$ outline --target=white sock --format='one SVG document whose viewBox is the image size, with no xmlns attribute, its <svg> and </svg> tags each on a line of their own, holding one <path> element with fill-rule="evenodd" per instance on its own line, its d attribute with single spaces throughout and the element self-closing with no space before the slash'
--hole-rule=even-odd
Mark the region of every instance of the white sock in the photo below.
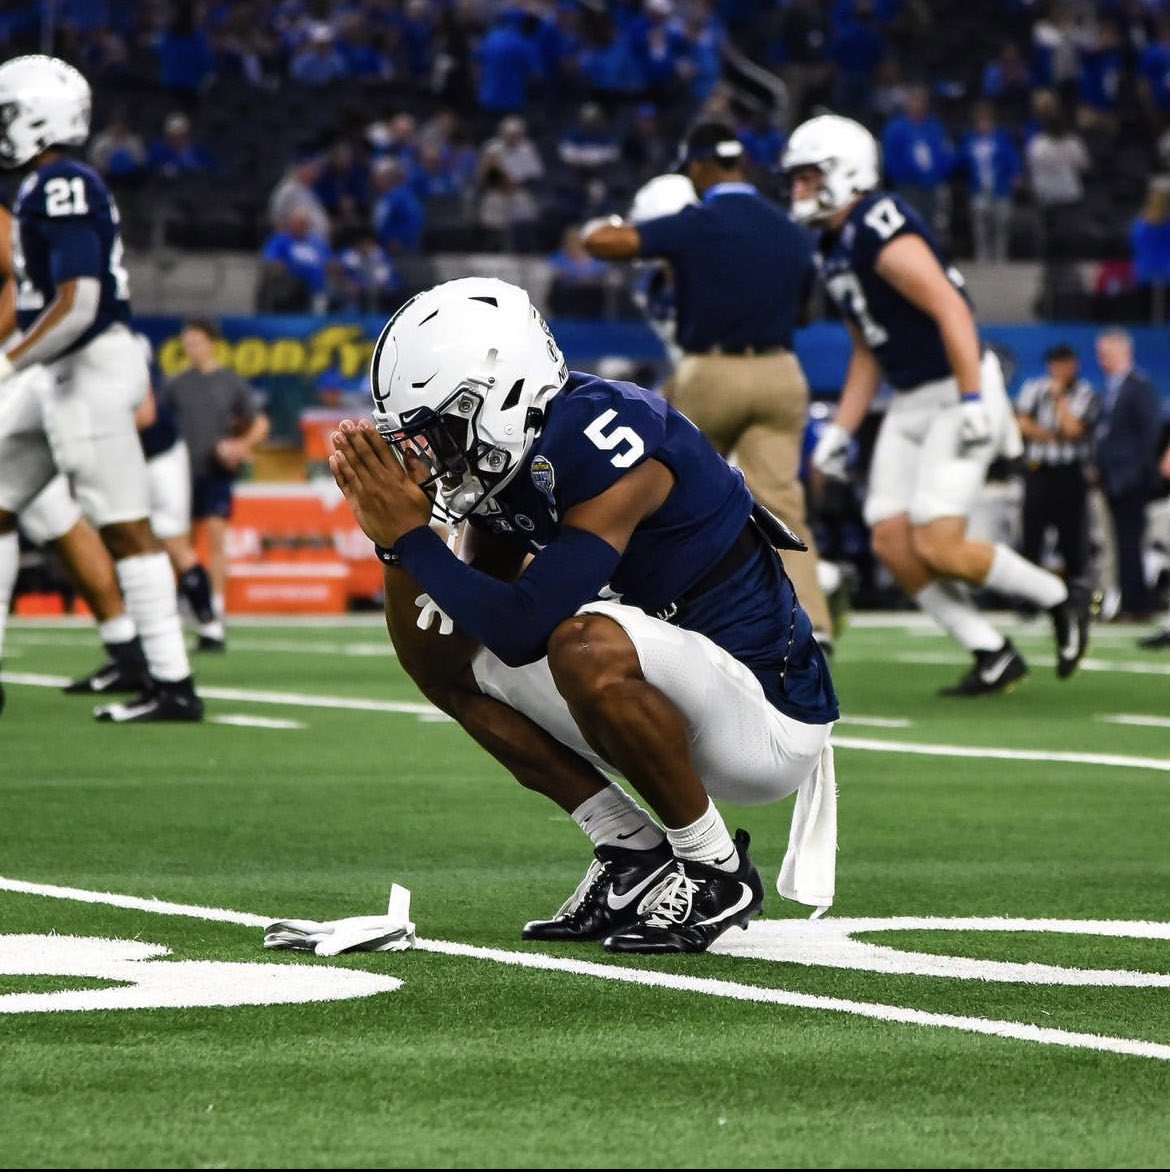
<svg viewBox="0 0 1170 1172">
<path fill-rule="evenodd" d="M 126 643 L 133 639 L 137 633 L 133 621 L 128 614 L 124 613 L 98 624 L 98 633 L 103 644 L 116 643 Z"/>
<path fill-rule="evenodd" d="M 584 802 L 573 811 L 571 816 L 595 846 L 616 846 L 636 850 L 649 850 L 661 844 L 665 837 L 661 829 L 648 814 L 622 788 L 611 782 L 605 789 Z"/>
<path fill-rule="evenodd" d="M 1000 593 L 1024 599 L 1044 609 L 1048 609 L 1065 601 L 1068 597 L 1067 587 L 1061 578 L 1029 561 L 1008 546 L 996 542 L 991 566 L 983 585 Z"/>
<path fill-rule="evenodd" d="M 199 635 L 210 638 L 221 640 L 225 640 L 225 631 L 223 623 L 218 620 L 206 623 L 196 623 L 196 630 Z"/>
<path fill-rule="evenodd" d="M 225 596 L 221 593 L 214 593 L 212 600 L 213 608 L 216 614 L 222 617 L 226 614 L 225 605 Z"/>
<path fill-rule="evenodd" d="M 707 810 L 694 822 L 688 826 L 677 829 L 666 828 L 666 836 L 676 857 L 717 867 L 728 872 L 735 872 L 740 864 L 738 853 L 725 824 L 713 803 L 709 798 Z"/>
<path fill-rule="evenodd" d="M 960 584 L 948 579 L 939 579 L 929 584 L 914 595 L 915 602 L 945 631 L 969 651 L 995 651 L 1004 647 L 1005 639 L 994 627 L 981 616 Z"/>
<path fill-rule="evenodd" d="M 172 682 L 188 678 L 191 673 L 178 612 L 173 573 L 169 559 L 164 552 L 141 554 L 116 561 L 116 569 L 128 612 L 142 640 L 143 649 L 152 677 L 165 682 Z"/>
<path fill-rule="evenodd" d="M 3 654 L 4 642 L 10 605 L 19 567 L 19 540 L 15 529 L 12 533 L 0 535 L 0 658 Z"/>
</svg>

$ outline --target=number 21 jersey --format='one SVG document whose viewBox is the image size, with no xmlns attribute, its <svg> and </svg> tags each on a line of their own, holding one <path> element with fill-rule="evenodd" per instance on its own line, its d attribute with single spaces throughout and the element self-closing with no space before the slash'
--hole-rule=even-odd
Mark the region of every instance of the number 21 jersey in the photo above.
<svg viewBox="0 0 1170 1172">
<path fill-rule="evenodd" d="M 129 322 L 130 314 L 128 279 L 123 263 L 118 211 L 100 176 L 89 167 L 70 158 L 59 158 L 29 174 L 21 184 L 13 210 L 13 262 L 18 326 L 24 331 L 54 299 L 61 283 L 78 278 L 93 278 L 99 282 L 100 300 L 93 323 L 71 344 L 66 353 L 79 349 L 115 322 Z"/>
</svg>

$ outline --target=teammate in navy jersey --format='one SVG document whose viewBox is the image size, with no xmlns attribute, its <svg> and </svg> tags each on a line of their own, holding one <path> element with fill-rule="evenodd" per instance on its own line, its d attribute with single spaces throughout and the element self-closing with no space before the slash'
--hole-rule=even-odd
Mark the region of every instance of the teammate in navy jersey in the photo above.
<svg viewBox="0 0 1170 1172">
<path fill-rule="evenodd" d="M 14 569 L 16 516 L 60 471 L 70 476 L 80 507 L 97 528 L 114 561 L 129 618 L 139 635 L 150 672 L 150 686 L 130 703 L 99 706 L 94 715 L 115 722 L 201 719 L 203 705 L 195 692 L 181 630 L 169 561 L 151 532 L 146 467 L 132 412 L 147 390 L 146 362 L 126 323 L 130 310 L 116 207 L 98 174 L 69 156 L 68 147 L 83 145 L 89 131 L 90 90 L 80 72 L 56 58 L 26 55 L 0 64 L 0 166 L 28 169 L 15 200 L 12 260 L 19 336 L 0 348 L 0 594 Z"/>
<path fill-rule="evenodd" d="M 599 940 L 616 952 L 700 952 L 732 924 L 745 925 L 762 905 L 764 891 L 743 830 L 732 838 L 710 797 L 757 804 L 799 795 L 779 890 L 791 898 L 823 906 L 832 902 L 836 829 L 830 729 L 839 712 L 828 669 L 775 548 L 801 548 L 799 540 L 753 503 L 743 481 L 690 422 L 662 399 L 634 385 L 568 371 L 556 342 L 523 290 L 494 279 L 466 278 L 435 287 L 411 300 L 390 321 L 375 347 L 371 371 L 375 423 L 345 421 L 333 436 L 332 473 L 386 566 L 387 621 L 401 662 L 431 701 L 448 713 L 525 785 L 555 800 L 590 836 L 596 856 L 582 883 L 554 918 L 526 924 L 526 939 Z M 433 508 L 458 528 L 457 554 L 430 526 Z M 626 778 L 658 819 L 603 774 L 603 770 Z M 418 630 L 438 616 L 439 632 Z"/>
<path fill-rule="evenodd" d="M 844 476 L 850 443 L 884 377 L 894 392 L 880 430 L 871 465 L 865 511 L 875 553 L 902 587 L 944 629 L 975 655 L 972 669 L 943 694 L 969 696 L 1005 690 L 1027 673 L 1027 665 L 1011 643 L 980 615 L 966 595 L 965 583 L 1023 599 L 1051 613 L 1057 645 L 1057 675 L 1071 676 L 1087 648 L 1089 595 L 1028 561 L 1005 544 L 972 540 L 966 533 L 969 516 L 994 458 L 1023 451 L 997 358 L 981 346 L 971 306 L 958 272 L 946 261 L 921 217 L 897 196 L 880 190 L 877 142 L 859 123 L 829 114 L 801 124 L 790 138 L 782 164 L 791 181 L 793 217 L 820 230 L 818 265 L 827 290 L 843 314 L 853 347 L 836 415 L 817 443 L 812 462 L 826 475 Z"/>
</svg>

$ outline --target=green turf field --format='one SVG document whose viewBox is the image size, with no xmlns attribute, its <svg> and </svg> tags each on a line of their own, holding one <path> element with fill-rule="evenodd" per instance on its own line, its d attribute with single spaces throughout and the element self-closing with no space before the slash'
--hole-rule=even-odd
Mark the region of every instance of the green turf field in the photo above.
<svg viewBox="0 0 1170 1172">
<path fill-rule="evenodd" d="M 201 726 L 121 727 L 93 723 L 87 702 L 46 685 L 96 665 L 93 631 L 69 625 L 14 623 L 4 657 L 8 702 L 0 728 L 0 1162 L 9 1167 L 418 1167 L 1159 1166 L 1170 1158 L 1170 656 L 1136 650 L 1134 629 L 1099 627 L 1085 668 L 1067 684 L 1055 679 L 1047 629 L 1040 621 L 1010 628 L 1033 673 L 1013 694 L 967 702 L 934 698 L 967 662 L 910 615 L 854 622 L 839 645 L 835 673 L 845 718 L 837 728 L 840 836 L 838 898 L 830 917 L 812 926 L 773 890 L 792 805 L 723 811 L 753 834 L 753 855 L 768 884 L 767 920 L 725 938 L 741 954 L 618 961 L 595 944 L 543 950 L 518 939 L 525 919 L 551 914 L 582 876 L 588 843 L 555 808 L 521 789 L 451 723 L 435 719 L 397 667 L 378 621 L 234 624 L 229 654 L 198 661 L 210 721 Z M 392 880 L 411 889 L 419 945 L 411 951 L 322 959 L 263 950 L 261 922 L 281 917 L 325 919 L 383 911 Z M 101 997 L 133 995 L 152 1008 L 100 1009 Z"/>
</svg>

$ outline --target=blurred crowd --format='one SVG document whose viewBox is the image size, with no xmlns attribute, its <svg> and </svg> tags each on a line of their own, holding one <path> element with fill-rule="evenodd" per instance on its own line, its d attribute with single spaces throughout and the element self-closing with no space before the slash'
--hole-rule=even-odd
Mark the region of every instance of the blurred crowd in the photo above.
<svg viewBox="0 0 1170 1172">
<path fill-rule="evenodd" d="M 761 187 L 778 195 L 777 161 L 790 127 L 819 108 L 849 114 L 881 138 L 888 183 L 921 209 L 958 256 L 1043 258 L 1052 270 L 1046 308 L 1067 318 L 1092 301 L 1098 317 L 1144 317 L 1170 274 L 1170 0 L 663 0 L 60 0 L 17 3 L 0 12 L 0 45 L 8 53 L 49 48 L 79 65 L 96 85 L 97 109 L 90 157 L 123 198 L 131 241 L 258 249 L 264 261 L 257 305 L 267 309 L 381 309 L 427 278 L 425 256 L 442 251 L 510 251 L 551 257 L 562 298 L 604 302 L 607 273 L 579 253 L 571 228 L 594 215 L 625 211 L 641 182 L 671 167 L 680 135 L 696 118 L 729 118 L 737 125 Z M 1090 287 L 1078 279 L 1072 262 L 1098 262 Z"/>
</svg>

